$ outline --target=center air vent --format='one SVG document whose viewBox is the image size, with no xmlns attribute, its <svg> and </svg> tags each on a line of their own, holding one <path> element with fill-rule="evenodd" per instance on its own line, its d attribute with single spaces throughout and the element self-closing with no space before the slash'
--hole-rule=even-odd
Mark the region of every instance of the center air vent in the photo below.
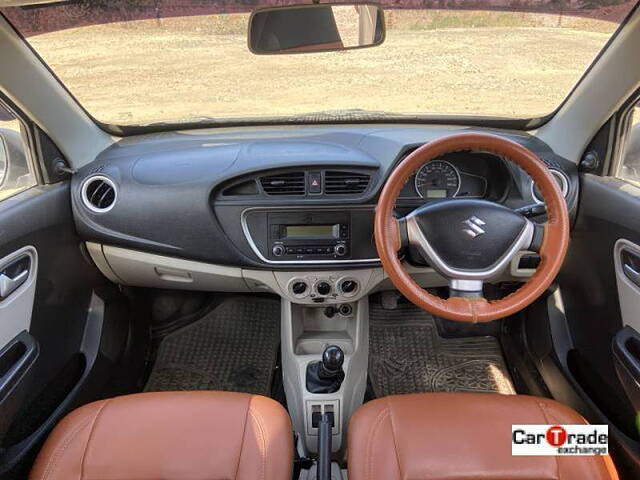
<svg viewBox="0 0 640 480">
<path fill-rule="evenodd" d="M 305 176 L 304 172 L 292 172 L 290 173 L 277 174 L 263 177 L 260 178 L 261 185 L 266 194 L 271 195 L 305 195 Z"/>
<path fill-rule="evenodd" d="M 115 204 L 117 194 L 116 187 L 112 180 L 102 175 L 97 175 L 89 178 L 83 184 L 81 193 L 83 202 L 86 207 L 92 211 L 101 213 L 109 211 Z"/>
<path fill-rule="evenodd" d="M 325 171 L 325 194 L 329 195 L 334 194 L 356 194 L 364 192 L 367 188 L 370 180 L 370 176 L 366 174 L 356 173 L 341 171 Z"/>
</svg>

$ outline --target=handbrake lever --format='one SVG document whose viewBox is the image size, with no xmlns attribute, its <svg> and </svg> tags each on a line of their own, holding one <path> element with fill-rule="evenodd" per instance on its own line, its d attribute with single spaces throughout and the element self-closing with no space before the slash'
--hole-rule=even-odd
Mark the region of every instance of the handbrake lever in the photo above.
<svg viewBox="0 0 640 480">
<path fill-rule="evenodd" d="M 332 432 L 331 417 L 326 413 L 321 415 L 318 425 L 319 440 L 318 441 L 318 453 L 317 472 L 316 476 L 317 480 L 331 480 L 331 464 L 332 442 Z"/>
</svg>

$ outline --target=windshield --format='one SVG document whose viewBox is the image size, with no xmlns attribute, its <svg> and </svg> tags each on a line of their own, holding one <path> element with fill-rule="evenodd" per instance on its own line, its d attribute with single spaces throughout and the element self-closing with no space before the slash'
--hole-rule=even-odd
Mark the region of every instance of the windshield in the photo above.
<svg viewBox="0 0 640 480">
<path fill-rule="evenodd" d="M 4 8 L 0 10 L 21 33 L 88 112 L 100 122 L 115 125 L 138 125 L 157 122 L 179 123 L 203 119 L 259 119 L 308 115 L 311 122 L 321 112 L 328 116 L 370 119 L 394 115 L 459 115 L 528 118 L 542 117 L 556 109 L 631 9 L 636 1 L 510 0 L 446 1 L 382 0 L 387 37 L 381 46 L 350 51 L 280 55 L 253 55 L 246 44 L 249 13 L 256 8 L 284 4 L 267 0 L 210 1 L 204 0 L 169 1 L 157 0 L 80 0 L 71 4 L 56 4 L 25 8 Z"/>
</svg>

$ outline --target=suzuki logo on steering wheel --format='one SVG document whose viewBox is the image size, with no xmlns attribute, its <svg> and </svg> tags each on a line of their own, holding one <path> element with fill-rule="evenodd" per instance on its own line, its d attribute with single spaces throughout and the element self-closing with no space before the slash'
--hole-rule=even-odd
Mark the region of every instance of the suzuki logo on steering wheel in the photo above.
<svg viewBox="0 0 640 480">
<path fill-rule="evenodd" d="M 472 238 L 476 238 L 476 237 L 486 233 L 484 229 L 480 228 L 487 223 L 476 216 L 473 216 L 468 219 L 462 222 L 465 227 L 462 231 L 468 235 Z"/>
</svg>

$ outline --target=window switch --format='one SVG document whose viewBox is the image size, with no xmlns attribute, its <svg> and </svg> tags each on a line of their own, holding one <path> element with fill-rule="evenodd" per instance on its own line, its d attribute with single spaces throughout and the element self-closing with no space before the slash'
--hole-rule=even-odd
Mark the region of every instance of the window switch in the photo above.
<svg viewBox="0 0 640 480">
<path fill-rule="evenodd" d="M 322 413 L 320 411 L 316 411 L 312 413 L 312 428 L 318 428 L 319 422 L 321 418 Z"/>
<path fill-rule="evenodd" d="M 322 412 L 318 411 L 316 411 L 312 413 L 312 428 L 318 428 L 321 417 L 322 416 Z M 324 412 L 329 416 L 330 422 L 332 429 L 335 425 L 334 424 L 334 413 L 329 411 Z"/>
<path fill-rule="evenodd" d="M 330 422 L 330 424 L 332 428 L 335 427 L 334 417 L 334 413 L 332 412 L 325 412 L 326 415 L 328 415 Z"/>
</svg>

